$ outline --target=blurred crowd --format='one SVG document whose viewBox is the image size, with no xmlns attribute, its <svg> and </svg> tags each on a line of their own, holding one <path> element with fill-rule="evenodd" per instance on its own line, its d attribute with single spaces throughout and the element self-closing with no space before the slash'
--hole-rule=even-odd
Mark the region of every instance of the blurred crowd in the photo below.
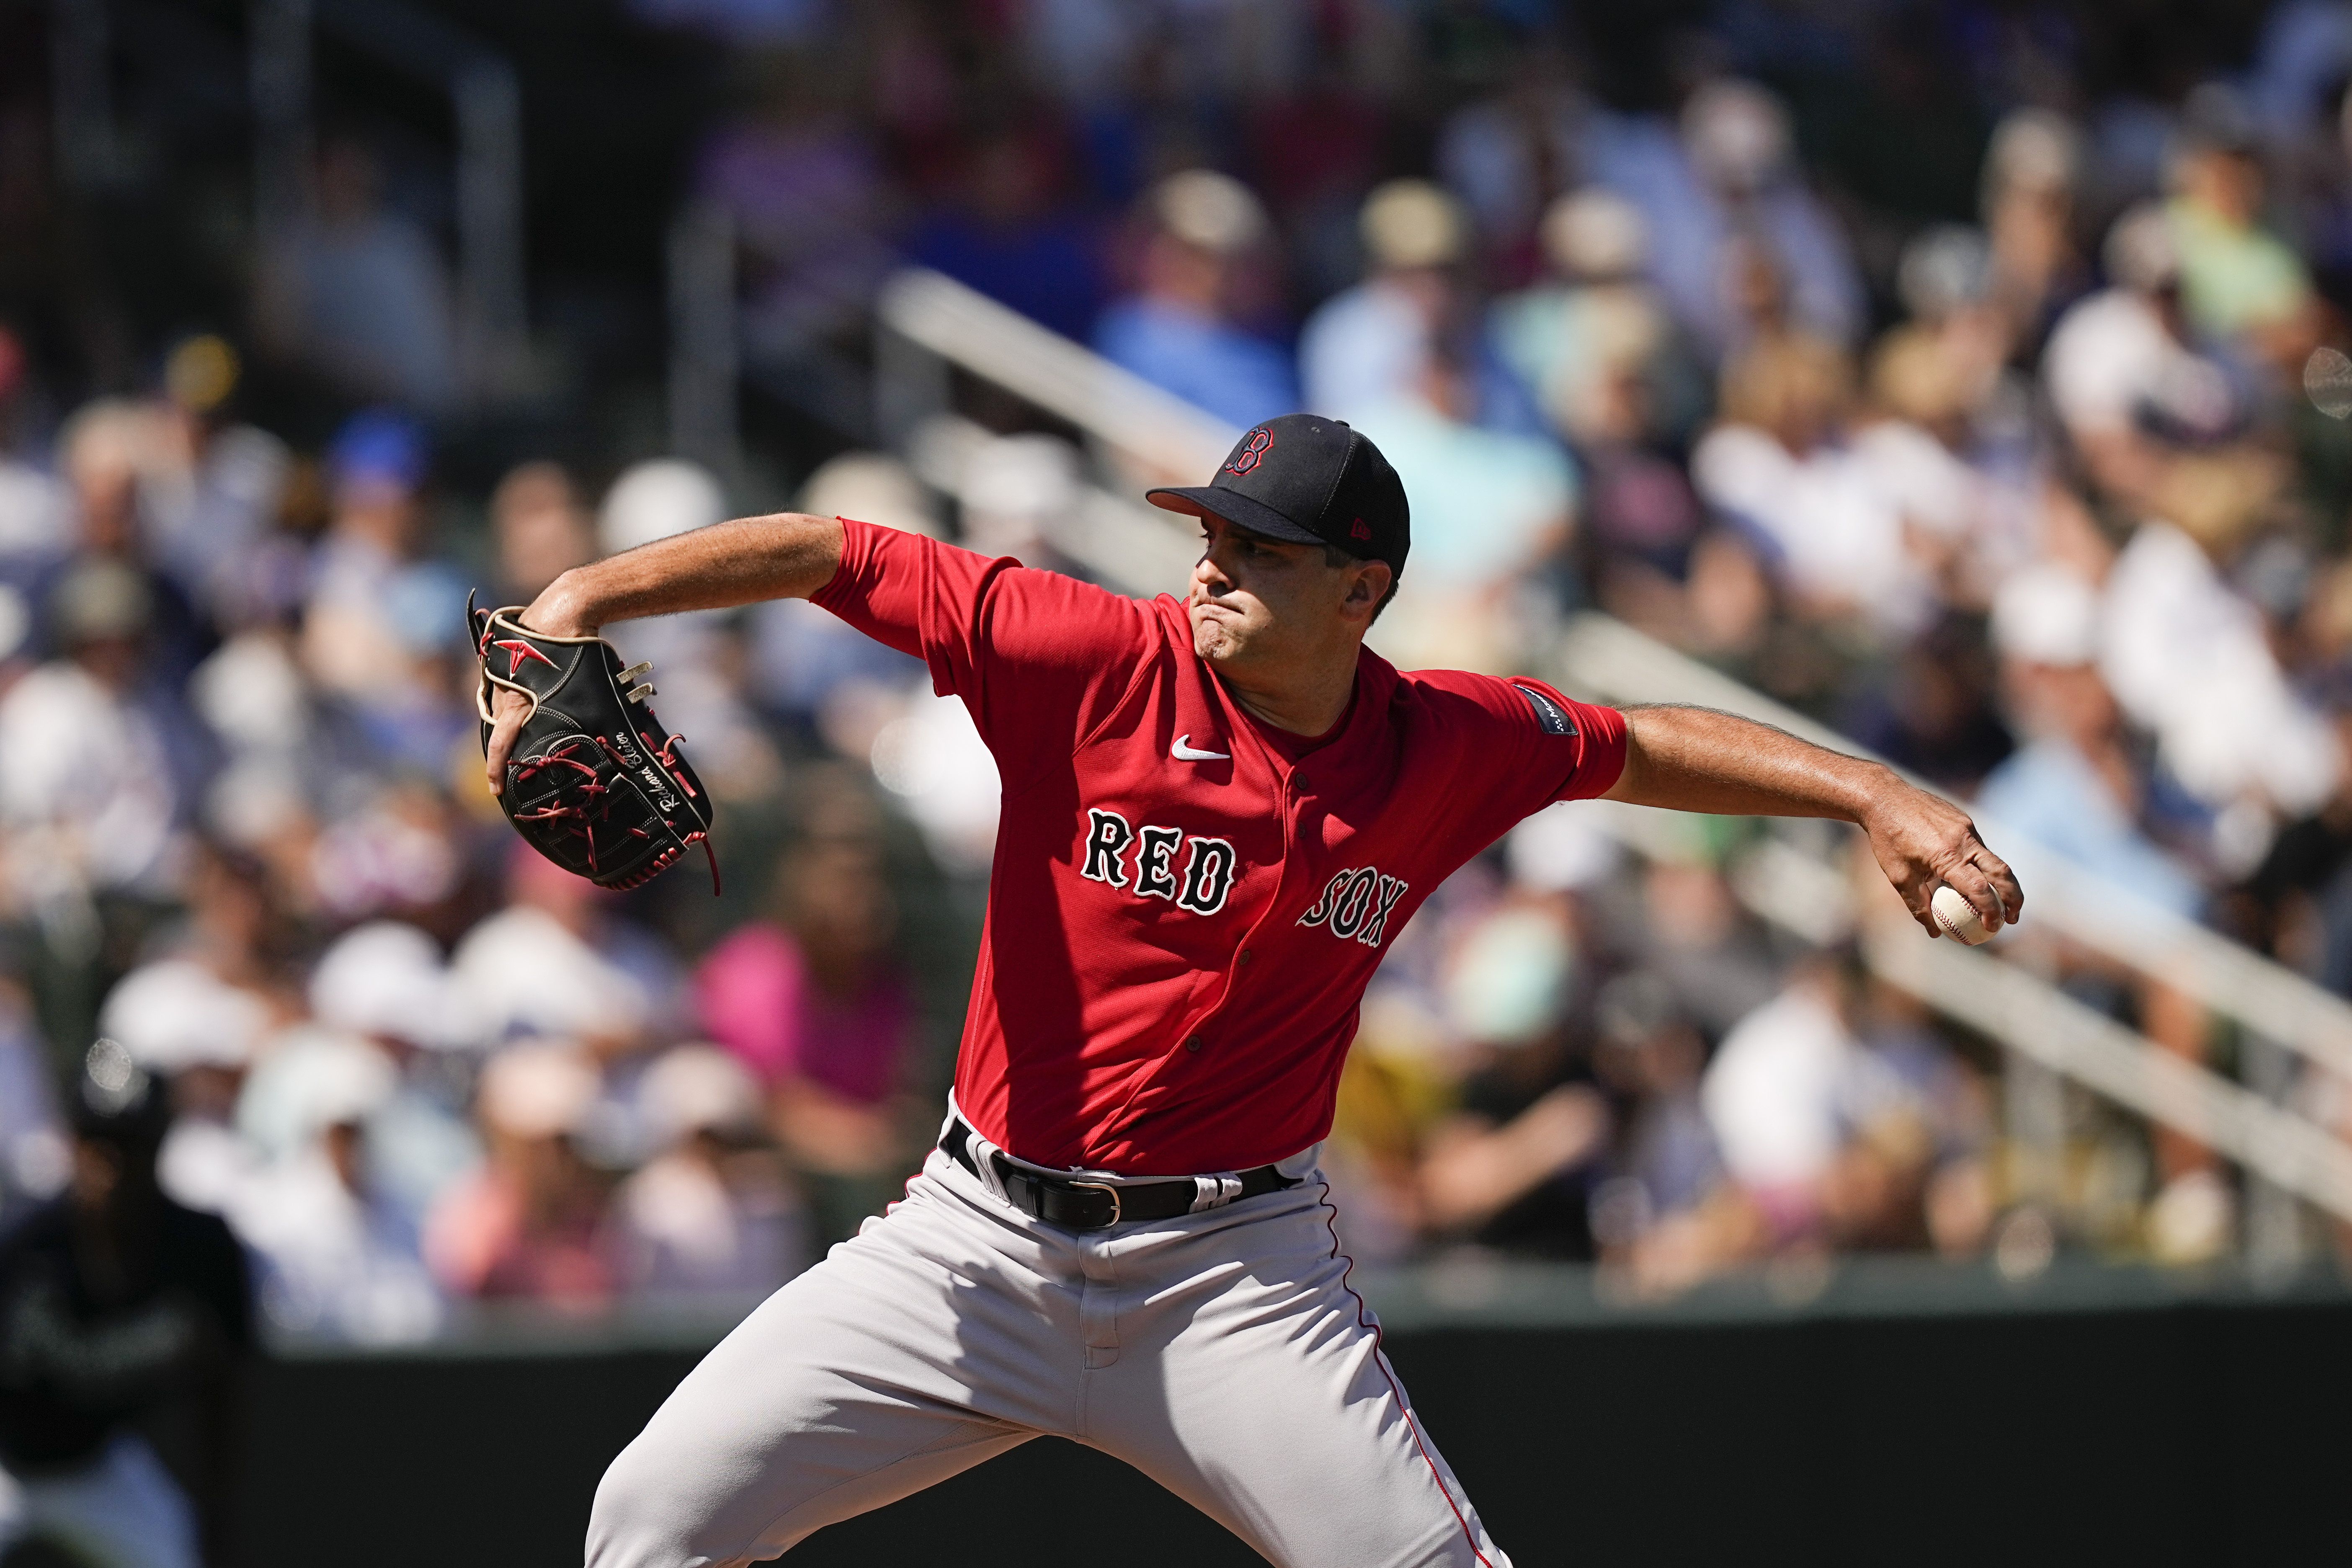
<svg viewBox="0 0 2352 1568">
<path fill-rule="evenodd" d="M 2087 9 L 1727 4 L 1596 40 L 1531 5 L 1327 0 L 788 5 L 637 0 L 638 25 L 717 40 L 731 82 L 680 182 L 736 235 L 747 358 L 792 367 L 856 361 L 880 280 L 905 262 L 940 269 L 1234 425 L 1303 406 L 1363 428 L 1405 479 L 1416 548 L 1377 646 L 1401 664 L 1526 668 L 1569 612 L 1601 607 L 1978 802 L 2007 832 L 2352 994 L 2352 445 L 2344 307 L 2352 294 L 2352 5 L 2304 0 L 2179 37 Z M 92 395 L 26 320 L 0 331 L 0 1215 L 73 1191 L 95 1040 L 169 1089 L 157 1180 L 173 1204 L 221 1216 L 252 1258 L 261 1314 L 280 1331 L 386 1343 L 431 1336 L 475 1303 L 742 1305 L 890 1199 L 937 1128 L 995 824 L 991 759 L 919 668 L 802 603 L 614 627 L 718 798 L 724 897 L 682 872 L 633 895 L 602 895 L 520 849 L 481 785 L 465 599 L 524 604 L 566 568 L 766 502 L 860 517 L 1075 571 L 1047 541 L 1086 505 L 1095 460 L 1054 427 L 991 404 L 950 500 L 869 442 L 805 431 L 761 458 L 779 492 L 670 457 L 600 466 L 508 449 L 486 484 L 451 479 L 473 395 L 446 245 L 386 200 L 364 136 L 321 141 L 308 216 L 253 259 L 247 316 L 157 341 L 144 373 Z M 1402 936 L 1368 999 L 1329 1157 L 1360 1256 L 1472 1246 L 1599 1261 L 1631 1290 L 1667 1293 L 1730 1267 L 1841 1248 L 1984 1251 L 2024 1212 L 1998 1058 L 1834 952 L 1773 933 L 1743 907 L 1726 871 L 1751 829 L 1701 820 L 1637 860 L 1574 808 L 1555 808 L 1455 878 Z M 2059 1238 L 2121 1255 L 2206 1258 L 2231 1245 L 2237 1197 L 2210 1152 L 2072 1101 Z M 2189 1058 L 2215 1051 L 2215 1023 L 2168 986 L 2054 946 L 2046 966 L 2075 994 Z M 306 414 L 263 429 L 246 413 L 256 374 L 306 388 Z"/>
<path fill-rule="evenodd" d="M 804 687 L 870 686 L 869 710 L 905 701 L 914 662 L 876 648 L 824 649 L 802 605 L 614 630 L 634 657 L 651 657 L 665 713 L 694 736 L 708 784 L 730 817 L 731 901 L 675 881 L 637 899 L 605 894 L 532 855 L 509 835 L 482 784 L 464 607 L 469 582 L 500 603 L 527 603 L 564 568 L 727 515 L 718 481 L 693 465 L 661 458 L 625 468 L 593 507 L 562 467 L 526 461 L 497 484 L 478 554 L 436 527 L 426 426 L 389 407 L 360 411 L 313 457 L 226 416 L 238 356 L 216 336 L 173 347 L 155 395 L 97 400 L 62 423 L 51 464 L 15 462 L 0 595 L 8 644 L 0 706 L 0 826 L 9 941 L 0 1031 L 7 1110 L 0 1193 L 20 1205 L 68 1184 L 84 1053 L 101 1038 L 168 1088 L 175 1116 L 156 1153 L 161 1191 L 182 1206 L 222 1215 L 255 1258 L 262 1312 L 279 1328 L 385 1342 L 430 1336 L 459 1300 L 522 1300 L 587 1310 L 623 1301 L 747 1303 L 785 1279 L 894 1190 L 923 1141 L 943 1061 L 915 973 L 926 936 L 900 912 L 939 879 L 916 832 L 886 817 L 874 786 L 826 756 Z"/>
</svg>

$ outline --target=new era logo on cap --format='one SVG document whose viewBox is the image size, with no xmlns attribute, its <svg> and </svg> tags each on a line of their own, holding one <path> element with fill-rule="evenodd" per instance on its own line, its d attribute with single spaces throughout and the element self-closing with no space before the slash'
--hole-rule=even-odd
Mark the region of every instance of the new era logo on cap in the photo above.
<svg viewBox="0 0 2352 1568">
<path fill-rule="evenodd" d="M 1322 543 L 1362 559 L 1385 561 L 1401 574 L 1410 546 L 1409 510 L 1401 480 L 1374 445 L 1343 422 L 1309 415 L 1288 415 L 1264 422 L 1244 433 L 1208 486 L 1155 489 L 1146 498 L 1166 510 L 1215 516 L 1256 534 L 1290 542 Z"/>
</svg>

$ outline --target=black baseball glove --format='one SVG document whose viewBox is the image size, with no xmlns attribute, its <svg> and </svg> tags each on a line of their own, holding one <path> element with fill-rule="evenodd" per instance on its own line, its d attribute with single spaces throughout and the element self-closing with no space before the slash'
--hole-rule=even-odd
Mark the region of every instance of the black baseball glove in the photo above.
<svg viewBox="0 0 2352 1568">
<path fill-rule="evenodd" d="M 711 812 L 700 782 L 679 751 L 680 737 L 664 732 L 644 700 L 655 694 L 644 663 L 625 669 L 616 649 L 601 637 L 552 637 L 520 625 L 521 606 L 479 610 L 468 597 L 468 629 L 483 664 L 477 702 L 486 753 L 494 725 L 493 699 L 499 689 L 520 693 L 530 705 L 507 764 L 500 803 L 509 822 L 531 847 L 561 867 L 609 889 L 639 887 L 670 867 L 695 843 L 703 845 L 718 892 L 718 868 L 708 839 Z"/>
</svg>

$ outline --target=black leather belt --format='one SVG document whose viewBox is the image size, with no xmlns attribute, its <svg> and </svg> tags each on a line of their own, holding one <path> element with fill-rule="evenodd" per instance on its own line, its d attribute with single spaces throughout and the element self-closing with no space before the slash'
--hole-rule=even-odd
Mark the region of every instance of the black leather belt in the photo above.
<svg viewBox="0 0 2352 1568">
<path fill-rule="evenodd" d="M 991 1162 L 1008 1200 L 1046 1224 L 1076 1230 L 1098 1230 L 1123 1223 L 1164 1219 L 1218 1207 L 1296 1184 L 1270 1164 L 1227 1175 L 1118 1184 L 1079 1178 L 1045 1175 L 1018 1167 L 1000 1152 L 992 1152 Z M 977 1177 L 982 1175 L 971 1148 L 971 1130 L 957 1118 L 940 1140 L 940 1148 Z"/>
</svg>

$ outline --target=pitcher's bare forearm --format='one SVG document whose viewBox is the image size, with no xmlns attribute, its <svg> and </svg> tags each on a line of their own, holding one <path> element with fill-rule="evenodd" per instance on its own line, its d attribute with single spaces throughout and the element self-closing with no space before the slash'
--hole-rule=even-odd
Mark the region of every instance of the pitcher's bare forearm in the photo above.
<svg viewBox="0 0 2352 1568">
<path fill-rule="evenodd" d="M 1870 801 L 1889 786 L 1904 787 L 1888 768 L 1809 743 L 1782 731 L 1730 714 L 1701 708 L 1652 705 L 1625 710 L 1628 736 L 1626 766 L 1606 797 L 1646 805 L 1716 815 L 1832 817 L 1859 824 Z"/>
<path fill-rule="evenodd" d="M 1984 845 L 1967 813 L 1950 802 L 1908 784 L 1886 766 L 1819 747 L 1769 726 L 1707 709 L 1663 706 L 1630 708 L 1625 768 L 1605 798 L 1645 805 L 1716 815 L 1827 817 L 1863 826 L 1881 868 L 1924 929 L 1940 935 L 1928 906 L 1937 885 L 1951 884 L 1991 926 L 2018 920 L 2024 899 L 2013 871 Z"/>
<path fill-rule="evenodd" d="M 536 630 L 564 636 L 587 635 L 604 624 L 646 616 L 735 606 L 776 598 L 810 596 L 832 580 L 841 557 L 844 532 L 837 519 L 785 513 L 736 520 L 679 534 L 564 573 L 527 608 L 523 622 Z"/>
<path fill-rule="evenodd" d="M 789 513 L 732 521 L 676 535 L 563 574 L 524 610 L 524 625 L 554 636 L 583 637 L 612 622 L 744 605 L 774 598 L 811 596 L 833 579 L 842 556 L 844 531 L 836 519 Z M 501 793 L 508 758 L 528 707 L 521 697 L 501 688 L 494 700 L 494 727 L 485 748 L 486 776 L 492 794 Z"/>
</svg>

